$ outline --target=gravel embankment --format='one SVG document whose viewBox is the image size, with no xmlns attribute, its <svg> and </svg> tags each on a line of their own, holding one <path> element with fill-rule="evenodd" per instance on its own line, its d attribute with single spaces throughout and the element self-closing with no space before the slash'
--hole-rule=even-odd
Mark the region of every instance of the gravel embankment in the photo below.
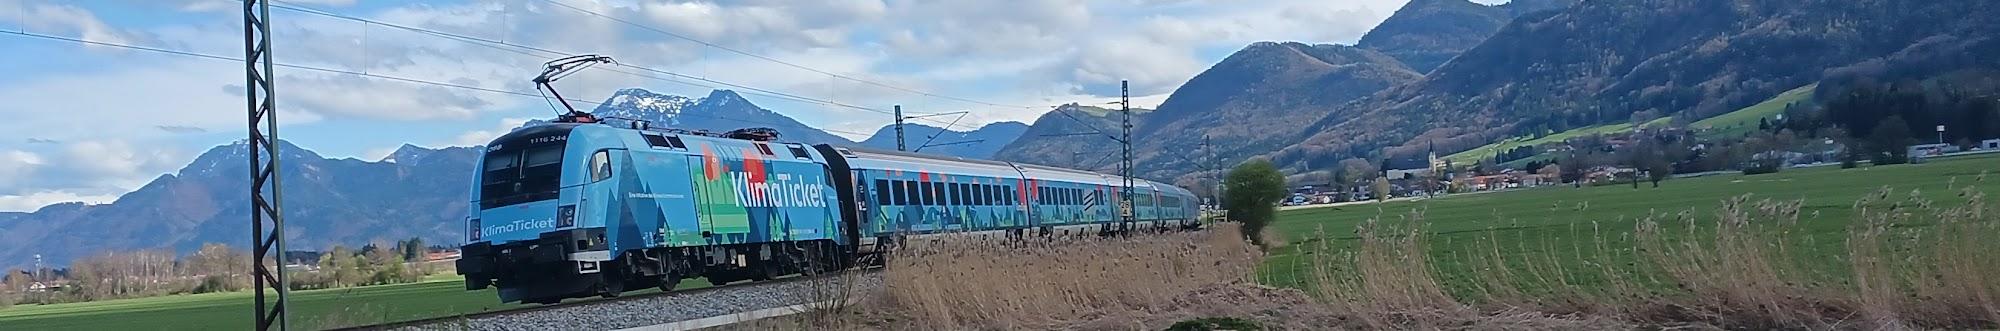
<svg viewBox="0 0 2000 331">
<path fill-rule="evenodd" d="M 814 295 L 815 289 L 838 285 L 832 280 L 842 276 L 830 276 L 817 279 L 797 280 L 783 280 L 733 286 L 713 290 L 686 292 L 626 300 L 582 303 L 556 308 L 493 316 L 448 321 L 435 324 L 402 328 L 398 330 L 611 330 L 669 323 L 835 299 L 830 297 Z M 879 289 L 882 281 L 877 272 L 863 272 L 850 277 L 856 283 L 852 289 Z"/>
</svg>

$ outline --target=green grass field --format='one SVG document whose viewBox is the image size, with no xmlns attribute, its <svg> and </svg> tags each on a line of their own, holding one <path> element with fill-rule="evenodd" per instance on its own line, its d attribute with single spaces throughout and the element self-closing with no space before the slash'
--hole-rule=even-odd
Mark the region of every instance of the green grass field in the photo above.
<svg viewBox="0 0 2000 331">
<path fill-rule="evenodd" d="M 1544 144 L 1562 142 L 1572 138 L 1581 137 L 1597 134 L 1609 134 L 1628 131 L 1632 129 L 1632 125 L 1628 123 L 1602 125 L 1573 129 L 1544 136 L 1540 138 L 1524 137 L 1517 137 L 1486 145 L 1462 152 L 1451 154 L 1443 157 L 1457 164 L 1462 165 L 1476 164 L 1483 159 L 1488 159 L 1505 150 L 1522 146 L 1536 146 Z M 1645 126 L 1650 127 L 1669 123 L 1672 118 L 1661 118 L 1646 122 Z"/>
<path fill-rule="evenodd" d="M 20 305 L 0 309 L 0 330 L 240 330 L 253 328 L 251 292 L 232 292 L 158 297 L 49 305 Z M 336 289 L 292 292 L 290 322 L 295 329 L 309 330 L 456 315 L 522 307 L 526 305 L 500 303 L 494 290 L 466 291 L 462 280 L 455 275 L 435 275 L 423 282 Z M 708 283 L 697 278 L 681 282 L 681 289 L 707 287 Z M 657 293 L 657 288 L 627 294 Z"/>
<path fill-rule="evenodd" d="M 1759 119 L 1773 118 L 1782 113 L 1787 105 L 1806 99 L 1812 96 L 1817 84 L 1813 84 L 1794 89 L 1752 106 L 1738 110 L 1691 123 L 1691 127 L 1695 129 L 1712 129 L 1702 134 L 1702 138 L 1739 137 L 1746 133 L 1756 131 Z"/>
<path fill-rule="evenodd" d="M 1616 243 L 1632 232 L 1637 218 L 1647 215 L 1691 211 L 1694 216 L 1712 220 L 1717 207 L 1726 199 L 1750 193 L 1754 199 L 1804 199 L 1801 237 L 1819 237 L 1809 249 L 1838 251 L 1853 212 L 1852 205 L 1858 199 L 1883 187 L 1892 187 L 1900 195 L 1916 189 L 1925 197 L 1941 201 L 1953 201 L 1955 192 L 1945 187 L 1954 181 L 1959 186 L 1973 185 L 1985 192 L 2000 192 L 2000 177 L 1974 182 L 1984 172 L 2000 170 L 2000 155 L 1979 155 L 1937 160 L 1926 164 L 1840 169 L 1833 166 L 1786 170 L 1781 173 L 1749 176 L 1734 174 L 1666 180 L 1659 189 L 1641 182 L 1641 188 L 1619 185 L 1576 188 L 1565 186 L 1479 194 L 1462 194 L 1435 199 L 1282 211 L 1270 230 L 1282 233 L 1290 245 L 1274 252 L 1260 273 L 1266 284 L 1295 287 L 1311 271 L 1312 256 L 1305 249 L 1323 245 L 1337 251 L 1357 246 L 1356 226 L 1371 218 L 1399 219 L 1415 210 L 1423 211 L 1431 258 L 1449 278 L 1477 277 L 1478 272 L 1456 263 L 1453 257 L 1483 249 L 1475 245 L 1498 241 L 1504 254 L 1515 256 L 1556 256 L 1567 263 L 1585 263 L 1567 258 L 1598 236 Z M 1813 259 L 1837 258 L 1837 253 L 1830 253 Z M 1314 233 L 1323 228 L 1325 243 Z M 1838 264 L 1823 259 L 1820 264 Z"/>
</svg>

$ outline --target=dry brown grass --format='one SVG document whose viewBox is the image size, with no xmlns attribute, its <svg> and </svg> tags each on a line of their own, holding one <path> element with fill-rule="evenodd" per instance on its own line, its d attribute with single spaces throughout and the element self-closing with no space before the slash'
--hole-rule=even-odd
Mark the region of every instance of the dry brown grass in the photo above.
<svg viewBox="0 0 2000 331">
<path fill-rule="evenodd" d="M 1008 330 L 1012 329 L 1159 330 L 1177 321 L 1206 317 L 1241 317 L 1275 329 L 1578 330 L 1633 329 L 1993 329 L 2000 325 L 2000 253 L 2000 215 L 1980 191 L 1956 188 L 1958 199 L 1943 203 L 1926 200 L 1913 192 L 1880 191 L 1853 203 L 1855 217 L 1844 226 L 1803 213 L 1800 201 L 1734 198 L 1715 210 L 1649 214 L 1615 230 L 1596 222 L 1575 222 L 1565 231 L 1533 236 L 1491 230 L 1474 244 L 1434 243 L 1421 211 L 1370 220 L 1353 229 L 1358 239 L 1345 246 L 1328 239 L 1300 241 L 1307 258 L 1305 290 L 1274 288 L 1253 284 L 1263 254 L 1227 223 L 1205 231 L 1113 238 L 1063 238 L 1028 241 L 978 239 L 937 241 L 890 253 L 881 290 L 854 297 L 861 302 L 834 313 L 759 324 L 749 329 Z"/>
<path fill-rule="evenodd" d="M 1188 316 L 1240 312 L 1253 308 L 1282 309 L 1276 305 L 1288 299 L 1272 299 L 1290 294 L 1289 300 L 1306 303 L 1304 295 L 1296 291 L 1261 287 L 1249 284 L 1263 253 L 1246 241 L 1232 223 L 1200 231 L 1148 234 L 1117 237 L 1075 236 L 1032 237 L 1018 240 L 980 237 L 953 238 L 912 244 L 890 253 L 880 273 L 882 287 L 876 291 L 837 290 L 856 304 L 838 308 L 831 307 L 790 317 L 741 325 L 733 329 L 791 329 L 1000 330 L 1027 329 L 1159 329 Z"/>
<path fill-rule="evenodd" d="M 1014 242 L 972 241 L 938 241 L 893 252 L 883 272 L 887 308 L 907 314 L 914 324 L 931 329 L 964 329 L 981 328 L 1014 329 L 1061 325 L 1117 312 L 1169 310 L 1177 297 L 1206 285 L 1248 282 L 1261 260 L 1261 252 L 1241 239 L 1232 225 L 1203 231 L 1107 238 L 1087 237 L 1057 237 Z"/>
</svg>

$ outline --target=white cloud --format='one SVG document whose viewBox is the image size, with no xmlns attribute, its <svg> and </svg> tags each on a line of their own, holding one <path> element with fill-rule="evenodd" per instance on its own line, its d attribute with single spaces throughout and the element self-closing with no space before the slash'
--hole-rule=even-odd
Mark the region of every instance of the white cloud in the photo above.
<svg viewBox="0 0 2000 331">
<path fill-rule="evenodd" d="M 52 204 L 67 202 L 83 202 L 87 204 L 99 204 L 108 203 L 117 199 L 118 195 L 104 194 L 87 195 L 64 191 L 43 191 L 17 195 L 0 195 L 0 212 L 30 212 Z"/>
<path fill-rule="evenodd" d="M 71 142 L 64 152 L 61 163 L 64 167 L 49 169 L 50 178 L 67 178 L 64 182 L 47 183 L 58 188 L 83 190 L 87 194 L 128 192 L 141 186 L 162 174 L 167 173 L 186 164 L 191 156 L 177 149 L 165 146 L 154 146 L 138 147 L 127 141 L 107 139 Z M 66 182 L 68 186 L 57 186 Z"/>
<path fill-rule="evenodd" d="M 96 203 L 108 202 L 187 162 L 186 154 L 170 146 L 149 146 L 141 148 L 123 140 L 87 140 L 66 143 L 53 153 L 48 154 L 19 150 L 0 152 L 0 211 L 14 211 L 33 210 L 49 203 L 73 201 Z"/>
<path fill-rule="evenodd" d="M 128 44 L 143 38 L 132 33 L 115 28 L 101 20 L 94 14 L 85 9 L 69 5 L 64 5 L 22 2 L 14 5 L 22 6 L 20 17 L 25 28 L 31 32 L 75 37 L 80 39 L 98 42 Z"/>
<path fill-rule="evenodd" d="M 498 124 L 490 129 L 469 131 L 460 135 L 445 145 L 452 146 L 476 146 L 483 145 L 502 135 L 510 132 L 514 129 L 520 127 L 530 120 L 526 118 L 505 118 L 500 120 Z M 387 152 L 382 154 L 386 156 Z"/>
<path fill-rule="evenodd" d="M 160 1 L 164 4 L 172 5 L 182 11 L 199 12 L 211 12 L 240 10 L 242 6 L 241 1 L 218 0 L 175 0 L 169 1 L 157 0 L 150 1 Z M 357 0 L 284 0 L 283 4 L 304 5 L 333 7 L 345 7 L 355 4 Z"/>
<path fill-rule="evenodd" d="M 25 151 L 13 150 L 0 153 L 0 192 L 6 192 L 13 191 L 22 180 L 28 177 L 38 168 L 44 164 L 44 160 L 37 154 Z"/>
<path fill-rule="evenodd" d="M 1050 106 L 1070 102 L 1098 104 L 1115 99 L 1119 79 L 1132 81 L 1136 106 L 1151 108 L 1181 83 L 1219 59 L 1216 49 L 1235 49 L 1254 41 L 1352 42 L 1408 0 L 1273 0 L 1250 5 L 1238 1 L 1160 0 L 886 1 L 882 0 L 608 1 L 568 1 L 564 3 L 811 68 L 903 87 L 1028 108 L 997 107 L 931 97 L 828 76 L 693 43 L 533 0 L 439 4 L 399 3 L 385 9 L 354 8 L 354 0 L 291 0 L 284 2 L 394 23 L 566 52 L 608 54 L 625 63 L 867 107 L 902 104 L 921 112 L 972 110 L 960 125 L 970 128 L 998 121 L 1032 121 Z M 0 123 L 0 131 L 78 146 L 38 144 L 21 148 L 45 163 L 66 163 L 80 154 L 61 148 L 87 149 L 103 163 L 77 167 L 78 177 L 105 179 L 65 183 L 11 176 L 14 188 L 0 182 L 0 199 L 69 196 L 114 196 L 172 168 L 183 154 L 155 155 L 168 126 L 229 136 L 242 131 L 241 63 L 81 46 L 107 64 L 46 75 L 25 75 L 0 81 L 0 109 L 64 109 L 60 112 L 29 112 Z M 527 80 L 549 55 L 526 56 L 415 32 L 275 9 L 278 62 L 529 93 L 535 92 Z M 321 122 L 501 120 L 494 127 L 421 138 L 440 145 L 480 145 L 526 121 L 522 117 L 547 114 L 540 101 L 525 97 L 354 76 L 279 68 L 279 108 L 287 125 Z M 0 11 L 25 10 L 32 32 L 240 57 L 238 1 L 186 0 L 81 6 L 57 1 L 0 0 Z M 763 106 L 833 130 L 871 132 L 887 122 L 887 115 L 760 96 L 732 87 Z M 706 89 L 592 69 L 556 84 L 569 98 L 598 101 L 621 88 L 638 86 L 700 97 Z M 126 15 L 100 15 L 89 10 L 147 10 L 120 6 L 187 10 L 204 18 L 181 22 L 117 22 Z M 17 162 L 0 166 L 0 174 L 51 171 Z M 395 149 L 344 148 L 375 160 Z"/>
</svg>

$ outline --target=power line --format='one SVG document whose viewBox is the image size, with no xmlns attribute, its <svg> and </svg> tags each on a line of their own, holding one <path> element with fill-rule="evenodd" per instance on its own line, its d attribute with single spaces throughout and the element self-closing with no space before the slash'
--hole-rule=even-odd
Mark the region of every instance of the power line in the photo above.
<svg viewBox="0 0 2000 331">
<path fill-rule="evenodd" d="M 710 47 L 799 69 L 826 75 L 837 78 L 900 91 L 938 98 L 997 107 L 1029 109 L 1035 109 L 1035 107 L 1001 104 L 958 97 L 911 89 L 853 77 L 817 69 L 777 59 L 708 42 L 665 30 L 566 4 L 556 0 L 545 0 L 546 2 L 583 13 L 647 30 Z"/>
<path fill-rule="evenodd" d="M 347 70 L 293 64 L 273 63 L 277 67 L 336 74 L 350 75 L 416 84 L 453 88 L 524 97 L 543 98 L 542 95 L 530 93 L 411 78 L 376 74 Z M 71 42 L 91 45 L 160 53 L 223 61 L 242 62 L 241 58 L 145 46 L 106 42 L 20 31 L 0 31 L 0 33 L 42 39 Z M 694 114 L 680 114 L 676 116 L 693 116 L 775 126 L 781 124 L 753 120 Z M 600 102 L 570 98 L 564 100 L 596 106 L 604 103 Z M 818 129 L 822 131 L 861 135 L 865 136 L 870 134 L 850 131 L 827 129 Z"/>
</svg>

